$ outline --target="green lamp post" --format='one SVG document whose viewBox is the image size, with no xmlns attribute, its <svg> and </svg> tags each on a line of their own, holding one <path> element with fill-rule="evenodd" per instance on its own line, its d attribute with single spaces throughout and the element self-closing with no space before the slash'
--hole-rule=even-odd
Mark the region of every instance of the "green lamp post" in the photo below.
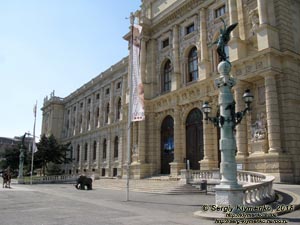
<svg viewBox="0 0 300 225">
<path fill-rule="evenodd" d="M 221 34 L 219 38 L 217 51 L 219 55 L 220 61 L 218 65 L 218 72 L 220 73 L 220 77 L 215 80 L 215 84 L 219 91 L 219 98 L 218 102 L 220 111 L 218 117 L 209 117 L 209 113 L 211 112 L 211 108 L 208 102 L 203 103 L 202 110 L 205 115 L 204 119 L 211 122 L 216 126 L 220 127 L 221 136 L 219 142 L 221 154 L 221 161 L 220 168 L 221 180 L 219 185 L 217 185 L 215 189 L 216 193 L 216 205 L 229 205 L 234 206 L 243 204 L 243 188 L 237 181 L 237 166 L 235 158 L 236 148 L 236 142 L 234 134 L 234 130 L 237 124 L 239 124 L 244 116 L 250 109 L 250 105 L 253 100 L 253 96 L 248 89 L 246 90 L 243 96 L 246 106 L 244 110 L 240 112 L 235 112 L 235 103 L 231 89 L 236 84 L 236 80 L 230 76 L 231 64 L 227 59 L 228 59 L 225 53 L 225 47 L 229 41 L 230 33 L 235 27 L 237 23 L 226 28 L 224 20 L 224 30 L 221 29 Z"/>
</svg>

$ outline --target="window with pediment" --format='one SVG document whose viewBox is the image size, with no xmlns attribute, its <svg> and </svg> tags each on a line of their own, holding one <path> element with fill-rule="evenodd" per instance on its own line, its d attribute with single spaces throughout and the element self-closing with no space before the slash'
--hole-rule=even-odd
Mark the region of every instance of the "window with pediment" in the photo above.
<svg viewBox="0 0 300 225">
<path fill-rule="evenodd" d="M 223 5 L 222 6 L 216 9 L 215 12 L 215 18 L 217 18 L 223 16 L 226 12 L 226 7 L 227 6 Z"/>
</svg>

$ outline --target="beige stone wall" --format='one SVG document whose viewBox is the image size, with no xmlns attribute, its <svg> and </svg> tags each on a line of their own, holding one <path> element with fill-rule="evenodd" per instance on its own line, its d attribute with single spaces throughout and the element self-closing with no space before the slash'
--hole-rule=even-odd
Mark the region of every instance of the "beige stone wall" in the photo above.
<svg viewBox="0 0 300 225">
<path fill-rule="evenodd" d="M 71 142 L 73 153 L 73 163 L 67 166 L 67 171 L 74 173 L 94 174 L 98 175 L 102 174 L 102 170 L 105 169 L 105 176 L 113 176 L 113 170 L 117 168 L 117 175 L 122 175 L 122 170 L 125 159 L 126 133 L 126 103 L 127 78 L 128 68 L 128 59 L 125 58 L 119 62 L 65 98 L 61 99 L 55 96 L 51 96 L 49 100 L 46 99 L 43 109 L 43 126 L 42 133 L 53 134 L 62 142 Z M 103 157 L 103 143 L 106 139 L 106 158 Z M 119 155 L 115 158 L 114 151 L 117 145 Z M 121 108 L 119 108 L 119 100 L 121 103 Z M 118 136 L 118 142 L 115 141 Z M 60 101 L 54 101 L 55 99 Z"/>
<path fill-rule="evenodd" d="M 204 101 L 209 101 L 213 108 L 212 116 L 217 113 L 218 99 L 218 91 L 213 82 L 219 76 L 216 69 L 218 62 L 215 46 L 209 44 L 218 38 L 220 28 L 224 28 L 220 18 L 224 19 L 228 25 L 238 21 L 238 26 L 232 33 L 228 48 L 232 69 L 231 75 L 237 79 L 237 84 L 233 89 L 237 111 L 243 110 L 245 106 L 241 96 L 248 87 L 254 95 L 255 99 L 252 105 L 252 110 L 236 128 L 237 161 L 242 164 L 244 169 L 274 174 L 278 181 L 300 182 L 300 155 L 299 151 L 300 145 L 300 97 L 300 48 L 299 42 L 300 25 L 299 0 L 289 0 L 289 4 L 276 0 L 239 0 L 201 1 L 197 0 L 179 1 L 166 1 L 153 0 L 142 2 L 140 23 L 143 27 L 141 57 L 142 80 L 144 81 L 146 120 L 132 125 L 131 149 L 132 153 L 132 177 L 139 178 L 159 174 L 161 169 L 161 123 L 167 115 L 174 119 L 174 135 L 175 141 L 174 160 L 171 164 L 171 175 L 176 177 L 185 165 L 184 160 L 187 146 L 185 128 L 187 115 L 194 108 L 200 109 Z M 102 169 L 106 169 L 106 176 L 112 176 L 113 168 L 118 168 L 118 175 L 127 175 L 123 167 L 127 159 L 126 145 L 127 141 L 126 131 L 128 104 L 127 73 L 128 63 L 126 58 L 112 67 L 68 96 L 63 101 L 63 113 L 50 102 L 44 105 L 43 132 L 54 132 L 64 141 L 72 141 L 75 156 L 77 146 L 80 145 L 80 158 L 71 169 L 101 174 Z M 218 130 L 210 124 L 203 124 L 204 158 L 200 162 L 200 169 L 216 169 L 220 160 L 218 148 Z M 188 54 L 193 47 L 197 48 L 198 66 L 198 78 L 190 83 L 188 77 Z M 172 67 L 170 91 L 162 91 L 162 78 L 164 62 L 171 60 Z M 122 98 L 122 114 L 120 122 L 115 120 L 117 98 Z M 120 137 L 119 159 L 114 159 L 113 154 L 115 136 Z M 104 138 L 107 140 L 107 160 L 103 160 L 102 151 Z M 97 142 L 97 160 L 91 159 L 93 142 Z M 83 149 L 86 142 L 88 144 L 89 160 L 83 160 Z M 46 115 L 56 110 L 64 119 L 55 119 Z M 105 110 L 109 103 L 108 123 L 105 122 Z M 122 90 L 114 89 L 120 81 L 122 85 Z M 95 117 L 98 106 L 100 110 L 99 118 Z M 192 31 L 187 30 L 193 25 Z M 109 87 L 110 93 L 105 93 Z M 82 124 L 78 123 L 82 117 Z"/>
</svg>

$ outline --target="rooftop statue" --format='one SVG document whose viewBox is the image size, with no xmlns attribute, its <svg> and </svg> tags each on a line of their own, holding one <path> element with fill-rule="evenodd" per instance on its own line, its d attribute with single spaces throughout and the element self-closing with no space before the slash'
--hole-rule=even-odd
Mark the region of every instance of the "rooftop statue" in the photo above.
<svg viewBox="0 0 300 225">
<path fill-rule="evenodd" d="M 221 18 L 220 18 L 224 25 L 224 29 L 221 28 L 220 30 L 220 34 L 218 39 L 214 42 L 211 44 L 217 44 L 217 52 L 219 56 L 219 61 L 227 61 L 228 56 L 227 56 L 225 51 L 225 47 L 228 43 L 230 39 L 230 35 L 231 31 L 233 31 L 235 27 L 236 27 L 238 23 L 235 23 L 227 27 L 225 21 Z"/>
</svg>

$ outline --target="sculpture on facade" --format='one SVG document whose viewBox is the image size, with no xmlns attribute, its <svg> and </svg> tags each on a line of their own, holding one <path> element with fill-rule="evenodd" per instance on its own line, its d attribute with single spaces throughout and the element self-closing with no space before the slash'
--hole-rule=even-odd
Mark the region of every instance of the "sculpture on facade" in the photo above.
<svg viewBox="0 0 300 225">
<path fill-rule="evenodd" d="M 217 52 L 219 56 L 219 61 L 229 61 L 227 60 L 228 56 L 226 55 L 225 48 L 225 47 L 228 43 L 230 39 L 230 34 L 234 29 L 237 25 L 239 23 L 235 23 L 227 27 L 225 21 L 221 18 L 220 18 L 224 25 L 224 29 L 221 28 L 219 37 L 216 41 L 212 43 L 212 45 L 217 44 Z"/>
</svg>

